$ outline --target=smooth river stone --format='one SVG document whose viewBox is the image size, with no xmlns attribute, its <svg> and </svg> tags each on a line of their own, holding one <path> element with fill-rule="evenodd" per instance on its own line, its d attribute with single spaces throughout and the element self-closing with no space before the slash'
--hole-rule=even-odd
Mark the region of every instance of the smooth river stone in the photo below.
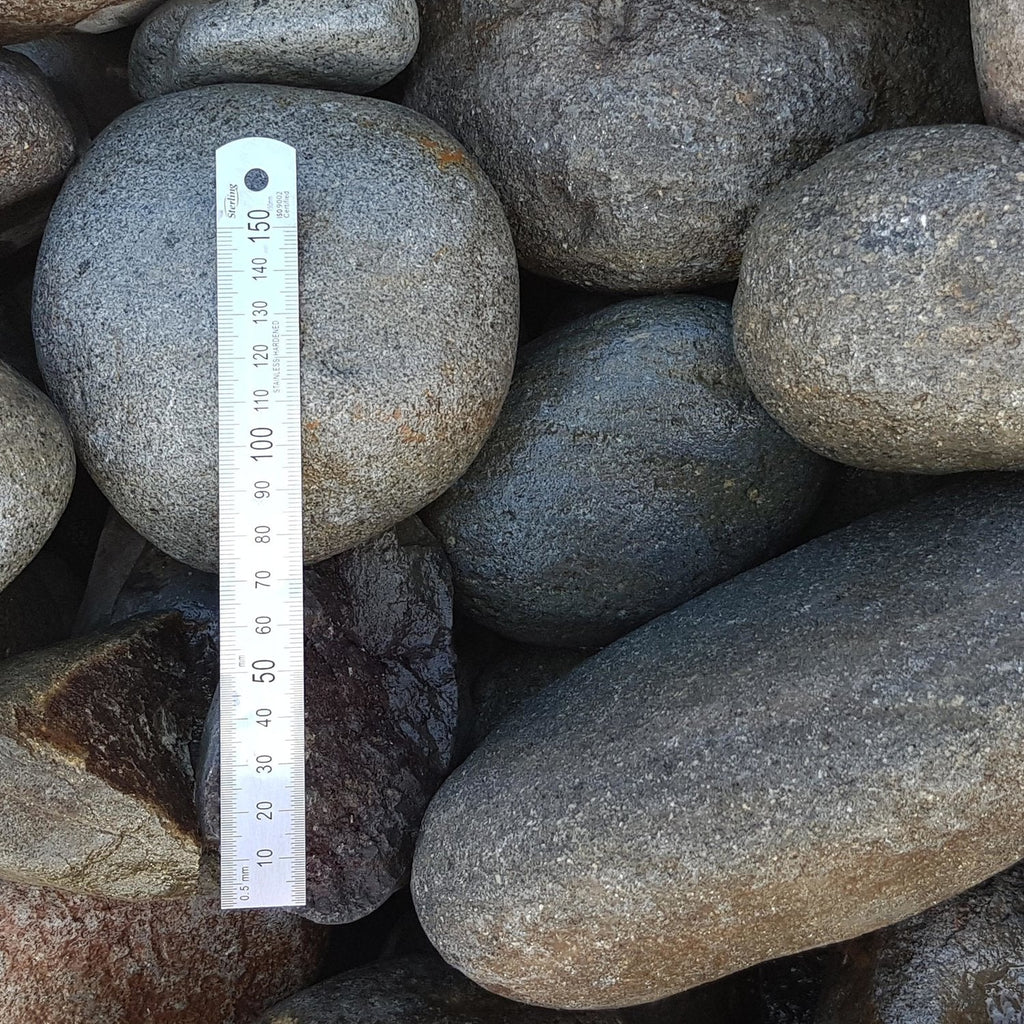
<svg viewBox="0 0 1024 1024">
<path fill-rule="evenodd" d="M 93 33 L 109 32 L 133 24 L 159 4 L 162 0 L 3 0 L 3 6 L 0 10 L 0 43 L 37 39 L 72 29 Z"/>
<path fill-rule="evenodd" d="M 371 542 L 304 571 L 305 633 L 307 905 L 300 913 L 319 923 L 342 924 L 367 916 L 408 882 L 417 831 L 428 802 L 452 767 L 460 707 L 451 636 L 452 617 L 450 572 L 439 545 L 414 518 Z M 220 828 L 219 765 L 220 739 L 218 706 L 212 704 L 198 764 L 196 794 L 203 837 L 212 845 L 218 845 Z"/>
<path fill-rule="evenodd" d="M 132 43 L 131 80 L 134 93 L 144 99 L 169 92 L 224 82 L 255 82 L 336 89 L 359 94 L 375 90 L 397 75 L 410 61 L 420 39 L 416 0 L 351 0 L 340 4 L 332 0 L 268 0 L 254 6 L 251 0 L 170 0 L 156 9 L 139 28 Z"/>
<path fill-rule="evenodd" d="M 971 0 L 971 20 L 975 58 L 982 103 L 988 123 L 1019 133 L 1024 132 L 1024 28 L 1024 12 L 1018 0 Z"/>
<path fill-rule="evenodd" d="M 448 127 L 480 161 L 506 205 L 521 263 L 530 270 L 589 287 L 632 293 L 689 290 L 736 277 L 746 227 L 760 203 L 776 185 L 841 143 L 871 131 L 908 124 L 971 121 L 981 117 L 970 42 L 967 0 L 906 0 L 780 0 L 754 5 L 715 0 L 432 0 L 421 5 L 422 40 L 408 79 L 407 103 Z"/>
<path fill-rule="evenodd" d="M 613 1008 L 669 995 L 766 960 L 874 931 L 965 890 L 1024 856 L 1019 810 L 1024 796 L 1024 553 L 1024 484 L 1018 481 L 939 492 L 829 534 L 730 581 L 645 626 L 587 661 L 561 683 L 548 688 L 495 730 L 438 792 L 424 820 L 413 871 L 413 894 L 425 932 L 447 961 L 498 994 L 551 1007 Z"/>
<path fill-rule="evenodd" d="M 828 457 L 860 468 L 894 472 L 951 473 L 970 469 L 1024 469 L 1024 263 L 1016 255 L 1024 223 L 1024 140 L 1000 129 L 971 125 L 944 125 L 876 134 L 835 151 L 776 191 L 760 211 L 748 238 L 735 305 L 736 351 L 750 385 L 763 405 L 793 436 Z"/>
<path fill-rule="evenodd" d="M 249 1024 L 265 1007 L 317 980 L 327 959 L 329 930 L 277 910 L 220 911 L 216 886 L 208 875 L 197 894 L 190 897 L 137 903 L 106 900 L 4 882 L 0 884 L 0 1015 L 6 1021 L 39 1024 L 221 1024 Z"/>
<path fill-rule="evenodd" d="M 305 558 L 317 562 L 379 534 L 438 496 L 468 467 L 496 419 L 512 373 L 518 312 L 517 269 L 507 225 L 491 185 L 452 137 L 420 115 L 384 101 L 316 90 L 225 84 L 165 96 L 128 111 L 102 134 L 70 176 L 54 207 L 41 248 L 36 279 L 34 323 L 41 368 L 50 392 L 65 412 L 82 461 L 122 517 L 162 551 L 199 569 L 212 570 L 217 562 L 217 420 L 214 195 L 214 150 L 240 135 L 267 135 L 298 146 L 298 166 Z"/>
<path fill-rule="evenodd" d="M 0 664 L 0 802 L 5 810 L 0 825 L 0 878 L 108 898 L 138 900 L 186 896 L 196 889 L 200 843 L 192 797 L 194 777 L 189 749 L 198 741 L 214 683 L 211 673 L 198 671 L 186 625 L 177 613 L 131 620 L 103 633 L 12 658 Z"/>
<path fill-rule="evenodd" d="M 75 457 L 68 431 L 51 402 L 23 377 L 4 363 L 0 361 L 0 590 L 7 586 L 33 558 L 53 531 L 69 499 L 75 477 Z"/>
<path fill-rule="evenodd" d="M 843 946 L 842 963 L 831 973 L 814 1024 L 1017 1024 L 1024 1019 L 1024 865 L 1018 865 L 969 892 L 896 925 Z"/>
<path fill-rule="evenodd" d="M 702 297 L 677 296 L 623 301 L 553 332 L 522 350 L 509 396 L 495 429 L 470 469 L 423 515 L 452 560 L 459 608 L 486 627 L 524 643 L 592 650 L 791 545 L 820 497 L 829 465 L 779 429 L 754 398 L 733 355 L 731 311 L 727 303 Z"/>
</svg>

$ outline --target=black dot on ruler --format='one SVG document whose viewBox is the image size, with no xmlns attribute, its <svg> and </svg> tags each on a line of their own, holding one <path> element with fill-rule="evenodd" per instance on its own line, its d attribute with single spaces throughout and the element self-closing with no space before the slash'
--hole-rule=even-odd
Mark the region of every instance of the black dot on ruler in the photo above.
<svg viewBox="0 0 1024 1024">
<path fill-rule="evenodd" d="M 252 168 L 246 174 L 244 180 L 244 184 L 249 191 L 258 192 L 266 188 L 269 182 L 269 178 L 266 172 L 259 168 Z"/>
</svg>

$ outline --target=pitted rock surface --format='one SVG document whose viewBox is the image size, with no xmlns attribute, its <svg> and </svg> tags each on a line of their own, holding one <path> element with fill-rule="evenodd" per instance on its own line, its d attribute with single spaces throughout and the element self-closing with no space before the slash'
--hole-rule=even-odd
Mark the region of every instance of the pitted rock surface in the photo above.
<svg viewBox="0 0 1024 1024">
<path fill-rule="evenodd" d="M 1024 127 L 1024 12 L 1014 0 L 971 0 L 971 20 L 974 50 L 982 102 L 987 122 L 1020 134 Z"/>
</svg>

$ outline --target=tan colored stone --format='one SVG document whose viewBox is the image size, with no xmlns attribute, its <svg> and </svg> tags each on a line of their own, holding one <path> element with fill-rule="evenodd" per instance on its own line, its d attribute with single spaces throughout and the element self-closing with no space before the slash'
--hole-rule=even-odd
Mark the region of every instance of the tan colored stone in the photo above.
<svg viewBox="0 0 1024 1024">
<path fill-rule="evenodd" d="M 39 38 L 72 29 L 88 32 L 108 32 L 138 22 L 162 0 L 4 0 L 0 13 L 0 44 Z"/>
</svg>

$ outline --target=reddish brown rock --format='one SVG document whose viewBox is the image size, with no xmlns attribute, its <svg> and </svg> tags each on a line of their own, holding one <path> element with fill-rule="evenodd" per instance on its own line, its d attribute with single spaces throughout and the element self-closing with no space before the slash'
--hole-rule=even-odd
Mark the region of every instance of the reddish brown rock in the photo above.
<svg viewBox="0 0 1024 1024">
<path fill-rule="evenodd" d="M 135 23 L 156 6 L 161 0 L 4 0 L 0 10 L 0 44 L 44 37 L 74 28 L 85 32 L 107 32 Z"/>
</svg>

